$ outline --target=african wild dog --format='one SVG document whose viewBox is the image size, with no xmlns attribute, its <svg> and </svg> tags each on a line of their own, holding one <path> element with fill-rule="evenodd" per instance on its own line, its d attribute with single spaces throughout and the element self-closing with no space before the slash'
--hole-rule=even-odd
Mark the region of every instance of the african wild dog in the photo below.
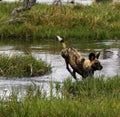
<svg viewBox="0 0 120 117">
<path fill-rule="evenodd" d="M 62 56 L 65 60 L 67 70 L 68 70 L 73 77 L 73 78 L 77 80 L 76 73 L 80 74 L 83 78 L 87 78 L 86 77 L 94 75 L 94 71 L 99 70 L 101 70 L 103 68 L 98 59 L 100 55 L 100 52 L 96 54 L 92 53 L 89 54 L 88 59 L 85 58 L 81 56 L 81 55 L 76 49 L 68 47 L 70 48 L 67 48 L 66 45 L 67 44 L 65 44 L 63 39 L 59 36 L 57 36 L 57 38 L 61 43 L 63 48 L 61 54 Z M 69 64 L 73 70 L 72 72 L 70 68 L 69 68 Z"/>
</svg>

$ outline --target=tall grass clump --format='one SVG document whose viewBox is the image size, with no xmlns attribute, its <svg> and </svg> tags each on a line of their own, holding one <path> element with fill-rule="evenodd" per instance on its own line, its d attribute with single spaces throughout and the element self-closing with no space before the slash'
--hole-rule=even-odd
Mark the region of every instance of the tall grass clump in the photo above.
<svg viewBox="0 0 120 117">
<path fill-rule="evenodd" d="M 0 76 L 7 77 L 7 78 L 14 77 L 25 77 L 38 76 L 43 75 L 50 72 L 51 70 L 51 66 L 45 62 L 41 60 L 38 60 L 34 57 L 30 55 L 25 56 L 19 55 L 15 55 L 11 57 L 7 55 L 1 54 L 0 57 Z"/>
<path fill-rule="evenodd" d="M 49 97 L 41 93 L 42 90 L 35 86 L 34 88 L 28 88 L 28 92 L 26 96 L 19 103 L 18 101 L 16 97 L 17 97 L 13 92 L 11 96 L 10 97 L 10 101 L 4 102 L 1 98 L 0 103 L 0 116 L 3 117 L 7 117 L 9 113 L 9 117 L 20 117 L 18 116 L 25 117 L 23 116 L 32 117 L 41 117 L 43 116 L 48 117 L 46 116 L 53 117 L 74 117 L 72 116 L 79 117 L 118 117 L 120 114 L 120 87 L 120 76 L 115 76 L 117 77 L 109 78 L 106 80 L 102 78 L 97 78 L 93 79 L 93 78 L 86 79 L 83 81 L 73 82 L 69 79 L 66 80 L 61 87 L 58 88 L 61 93 L 62 91 L 62 96 L 56 97 L 53 95 Z M 50 90 L 52 89 L 47 89 Z"/>
<path fill-rule="evenodd" d="M 15 7 L 20 6 L 20 3 L 2 3 L 1 2 L 0 7 L 2 10 L 0 10 L 0 27 L 1 25 L 0 32 L 0 36 L 1 38 L 10 37 L 15 37 L 20 38 L 25 37 L 23 38 L 33 37 L 34 39 L 39 38 L 55 38 L 55 35 L 60 34 L 58 35 L 62 35 L 67 38 L 91 39 L 103 39 L 120 38 L 119 32 L 120 28 L 120 15 L 119 11 L 120 5 L 119 1 L 118 3 L 106 2 L 108 3 L 103 3 L 99 4 L 93 3 L 92 5 L 88 6 L 83 5 L 79 4 L 75 5 L 56 5 L 38 4 L 34 6 L 33 6 L 31 10 L 22 12 L 14 15 L 15 16 L 10 16 L 10 13 Z M 21 22 L 9 22 L 9 19 L 15 19 L 18 18 L 22 19 Z M 4 11 L 6 10 L 7 12 Z"/>
<path fill-rule="evenodd" d="M 120 81 L 119 77 L 120 78 L 119 76 L 117 76 L 113 78 L 109 78 L 105 80 L 104 78 L 90 78 L 83 80 L 85 81 L 80 81 L 72 83 L 73 82 L 69 79 L 65 81 L 63 86 L 63 90 L 68 93 L 71 97 L 72 94 L 74 97 L 77 96 L 81 98 L 86 97 L 92 98 L 96 98 L 99 97 L 99 98 L 103 97 L 112 98 L 112 97 L 117 98 L 120 96 L 119 93 L 120 88 L 119 87 Z"/>
</svg>

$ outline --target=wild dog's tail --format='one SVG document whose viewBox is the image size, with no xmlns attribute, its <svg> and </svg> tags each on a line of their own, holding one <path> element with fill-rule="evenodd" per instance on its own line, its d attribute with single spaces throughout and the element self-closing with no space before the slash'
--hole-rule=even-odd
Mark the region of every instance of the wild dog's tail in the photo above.
<svg viewBox="0 0 120 117">
<path fill-rule="evenodd" d="M 59 37 L 61 36 L 56 36 L 58 40 L 62 45 L 63 48 L 66 48 L 66 45 L 63 39 L 64 38 Z"/>
</svg>

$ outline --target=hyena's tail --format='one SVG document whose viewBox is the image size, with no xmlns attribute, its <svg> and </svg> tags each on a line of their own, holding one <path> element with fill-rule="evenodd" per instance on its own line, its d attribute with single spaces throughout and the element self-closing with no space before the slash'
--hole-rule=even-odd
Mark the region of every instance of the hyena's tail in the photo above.
<svg viewBox="0 0 120 117">
<path fill-rule="evenodd" d="M 64 41 L 64 39 L 59 36 L 56 36 L 58 40 L 62 45 L 63 48 L 66 48 L 67 47 Z"/>
</svg>

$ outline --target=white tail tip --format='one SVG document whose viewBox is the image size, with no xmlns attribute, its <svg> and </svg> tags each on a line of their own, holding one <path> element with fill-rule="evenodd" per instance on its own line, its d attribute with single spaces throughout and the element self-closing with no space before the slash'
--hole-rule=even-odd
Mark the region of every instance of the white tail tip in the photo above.
<svg viewBox="0 0 120 117">
<path fill-rule="evenodd" d="M 60 42 L 64 39 L 59 36 L 56 36 L 59 42 L 60 40 Z"/>
</svg>

